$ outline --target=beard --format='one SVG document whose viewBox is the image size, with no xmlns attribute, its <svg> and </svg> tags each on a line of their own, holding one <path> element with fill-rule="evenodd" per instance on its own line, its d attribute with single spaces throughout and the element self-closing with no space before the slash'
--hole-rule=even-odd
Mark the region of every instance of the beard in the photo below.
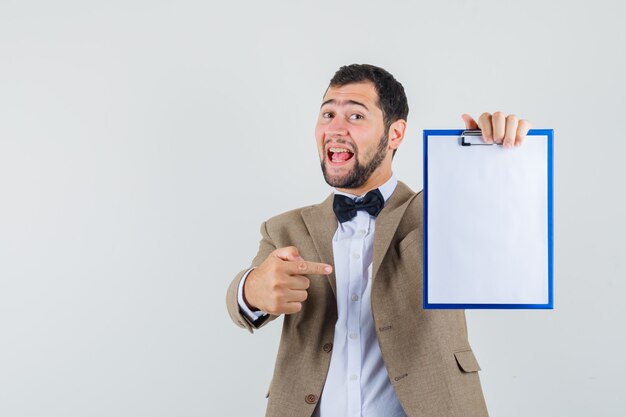
<svg viewBox="0 0 626 417">
<path fill-rule="evenodd" d="M 372 174 L 380 165 L 387 155 L 387 150 L 388 140 L 386 132 L 381 138 L 376 149 L 373 154 L 370 160 L 362 165 L 358 160 L 358 154 L 355 152 L 353 156 L 355 163 L 353 169 L 342 177 L 332 177 L 328 172 L 325 161 L 327 157 L 326 154 L 321 162 L 321 168 L 326 182 L 332 187 L 350 189 L 358 188 L 365 184 Z"/>
</svg>

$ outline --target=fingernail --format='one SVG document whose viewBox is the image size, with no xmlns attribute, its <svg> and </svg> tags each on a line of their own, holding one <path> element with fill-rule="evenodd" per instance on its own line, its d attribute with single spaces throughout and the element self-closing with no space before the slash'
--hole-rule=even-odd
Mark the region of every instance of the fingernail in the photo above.
<svg viewBox="0 0 626 417">
<path fill-rule="evenodd" d="M 331 266 L 327 266 L 324 268 L 325 272 L 329 273 L 332 272 L 332 268 Z"/>
</svg>

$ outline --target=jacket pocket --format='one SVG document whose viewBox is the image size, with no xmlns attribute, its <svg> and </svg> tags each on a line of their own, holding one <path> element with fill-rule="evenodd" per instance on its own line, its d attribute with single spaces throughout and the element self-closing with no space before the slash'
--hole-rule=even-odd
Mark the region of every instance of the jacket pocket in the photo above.
<svg viewBox="0 0 626 417">
<path fill-rule="evenodd" d="M 405 249 L 422 237 L 419 233 L 418 235 L 418 229 L 415 229 L 410 232 L 404 237 L 402 239 L 398 244 L 397 246 L 398 250 L 398 253 L 402 253 Z"/>
<path fill-rule="evenodd" d="M 459 367 L 463 372 L 477 372 L 481 370 L 481 369 L 471 349 L 467 349 L 462 351 L 454 352 L 454 356 Z"/>
</svg>

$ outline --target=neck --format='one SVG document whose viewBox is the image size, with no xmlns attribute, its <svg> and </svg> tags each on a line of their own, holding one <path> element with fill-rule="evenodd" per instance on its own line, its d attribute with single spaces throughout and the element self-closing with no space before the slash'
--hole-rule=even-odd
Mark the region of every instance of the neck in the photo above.
<svg viewBox="0 0 626 417">
<path fill-rule="evenodd" d="M 338 191 L 354 195 L 359 196 L 363 195 L 369 191 L 378 188 L 386 182 L 391 178 L 392 173 L 390 169 L 378 172 L 378 170 L 373 173 L 363 185 L 357 188 L 337 188 Z"/>
</svg>

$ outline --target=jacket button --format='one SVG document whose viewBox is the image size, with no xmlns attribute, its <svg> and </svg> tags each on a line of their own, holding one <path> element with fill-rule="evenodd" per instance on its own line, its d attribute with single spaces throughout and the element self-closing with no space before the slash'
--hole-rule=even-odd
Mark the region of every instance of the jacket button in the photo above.
<svg viewBox="0 0 626 417">
<path fill-rule="evenodd" d="M 327 353 L 331 352 L 333 347 L 333 344 L 331 343 L 327 343 L 323 345 L 323 351 Z"/>
<path fill-rule="evenodd" d="M 308 394 L 305 398 L 305 402 L 308 404 L 315 404 L 317 401 L 317 396 L 313 394 Z"/>
</svg>

